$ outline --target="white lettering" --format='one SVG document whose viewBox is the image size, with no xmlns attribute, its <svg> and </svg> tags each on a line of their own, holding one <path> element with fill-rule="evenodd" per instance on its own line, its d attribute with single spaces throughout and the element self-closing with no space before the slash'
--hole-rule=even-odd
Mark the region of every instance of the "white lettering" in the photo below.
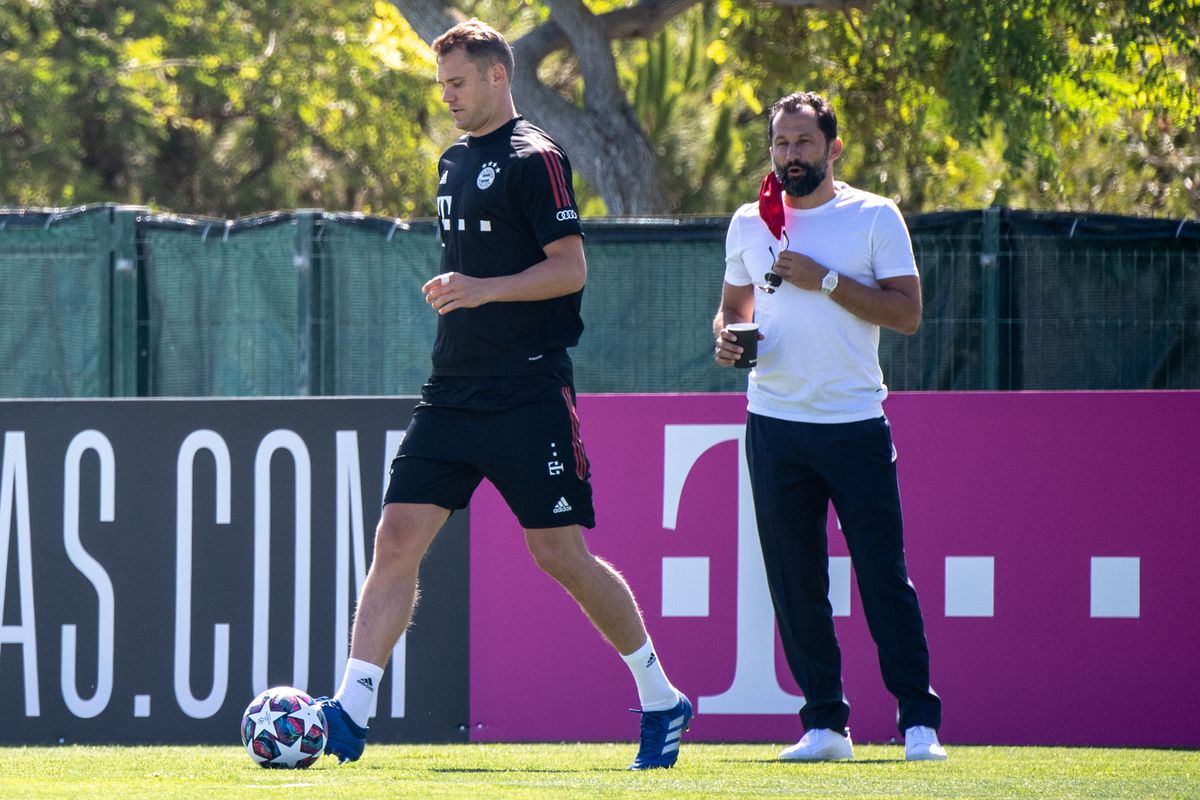
<svg viewBox="0 0 1200 800">
<path fill-rule="evenodd" d="M 347 660 L 350 640 L 350 591 L 349 586 L 351 553 L 353 555 L 355 596 L 361 590 L 366 574 L 365 530 L 362 509 L 361 477 L 357 437 L 356 431 L 336 431 L 336 518 L 335 541 L 335 618 L 334 667 L 335 683 L 340 684 Z"/>
<path fill-rule="evenodd" d="M 719 695 L 698 697 L 697 712 L 717 714 L 793 714 L 803 703 L 803 697 L 786 692 L 779 684 L 774 663 L 775 619 L 765 576 L 765 570 L 759 542 L 744 446 L 744 425 L 665 425 L 663 528 L 675 530 L 683 488 L 688 475 L 700 457 L 712 447 L 732 440 L 738 444 L 737 535 L 736 640 L 734 676 L 730 687 Z"/>
<path fill-rule="evenodd" d="M 349 585 L 351 553 L 353 557 L 355 597 L 361 592 L 368 568 L 361 484 L 361 473 L 357 435 L 356 431 L 337 431 L 336 436 L 336 499 L 335 616 L 334 668 L 335 684 L 340 684 L 345 669 L 350 638 L 350 589 Z M 402 634 L 394 648 L 390 662 L 393 682 L 391 716 L 397 718 L 405 717 L 406 634 Z M 386 494 L 392 459 L 404 437 L 405 431 L 387 431 L 384 455 L 383 490 Z M 370 711 L 371 717 L 377 713 L 377 694 Z"/>
<path fill-rule="evenodd" d="M 349 562 L 353 552 L 356 595 L 365 579 L 365 531 L 362 511 L 361 480 L 356 431 L 336 431 L 336 502 L 335 557 L 335 613 L 334 670 L 335 680 L 339 684 L 346 664 L 350 637 Z"/>
<path fill-rule="evenodd" d="M 392 672 L 391 715 L 394 718 L 404 718 L 406 711 L 405 699 L 406 685 L 406 653 L 407 633 L 405 632 L 399 638 L 393 649 L 391 660 Z M 383 488 L 385 495 L 390 478 L 390 467 L 393 459 L 405 437 L 406 431 L 395 431 L 389 430 L 386 435 L 383 483 Z"/>
<path fill-rule="evenodd" d="M 270 600 L 270 554 L 271 480 L 270 467 L 273 454 L 281 449 L 290 452 L 294 463 L 294 608 L 292 685 L 304 689 L 308 684 L 309 638 L 311 607 L 311 463 L 307 447 L 299 435 L 290 430 L 276 430 L 268 434 L 260 444 L 255 458 L 254 606 L 252 680 L 255 694 L 269 688 L 268 677 L 269 614 Z"/>
<path fill-rule="evenodd" d="M 101 564 L 84 549 L 80 536 L 80 477 L 82 456 L 89 450 L 95 452 L 99 458 L 99 521 L 112 523 L 115 518 L 115 459 L 111 442 L 102 432 L 87 429 L 74 437 L 67 450 L 64 467 L 63 535 L 67 554 L 71 562 L 89 581 L 96 591 L 98 603 L 98 639 L 96 688 L 91 698 L 85 699 L 78 694 L 76 682 L 77 625 L 67 624 L 62 625 L 61 664 L 60 679 L 64 702 L 71 713 L 80 718 L 92 718 L 103 712 L 111 699 L 113 683 L 115 602 L 111 579 Z"/>
<path fill-rule="evenodd" d="M 191 646 L 191 610 L 193 495 L 193 474 L 195 457 L 202 450 L 208 450 L 214 457 L 216 472 L 215 523 L 228 525 L 231 517 L 231 468 L 228 447 L 219 434 L 210 430 L 198 430 L 190 434 L 182 444 L 177 458 L 176 575 L 176 622 L 174 656 L 174 690 L 179 707 L 191 718 L 204 719 L 213 716 L 223 704 L 228 686 L 230 625 L 226 623 L 214 624 L 213 687 L 207 698 L 199 699 L 192 694 L 190 676 Z"/>
<path fill-rule="evenodd" d="M 5 432 L 3 462 L 0 471 L 0 649 L 4 643 L 21 645 L 23 650 L 25 716 L 40 717 L 40 710 L 32 567 L 28 473 L 24 432 Z M 16 529 L 19 589 L 21 608 L 20 623 L 13 625 L 3 625 L 12 515 L 16 513 Z M 5 683 L 7 691 L 12 684 Z"/>
<path fill-rule="evenodd" d="M 350 639 L 349 577 L 351 554 L 353 559 L 355 594 L 361 591 L 367 568 L 359 451 L 356 431 L 336 431 L 336 492 L 335 621 L 334 666 L 335 682 L 340 684 L 345 667 Z M 376 715 L 378 694 L 372 700 L 369 716 Z"/>
</svg>

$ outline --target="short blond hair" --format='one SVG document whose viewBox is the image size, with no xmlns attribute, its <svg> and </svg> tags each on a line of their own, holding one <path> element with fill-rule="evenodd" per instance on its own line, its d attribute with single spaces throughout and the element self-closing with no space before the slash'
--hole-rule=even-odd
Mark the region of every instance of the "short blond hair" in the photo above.
<svg viewBox="0 0 1200 800">
<path fill-rule="evenodd" d="M 476 64 L 481 72 L 496 64 L 502 64 L 511 83 L 515 61 L 511 47 L 502 34 L 482 21 L 472 18 L 449 29 L 432 42 L 431 47 L 438 56 L 458 48 L 464 49 L 469 60 Z"/>
</svg>

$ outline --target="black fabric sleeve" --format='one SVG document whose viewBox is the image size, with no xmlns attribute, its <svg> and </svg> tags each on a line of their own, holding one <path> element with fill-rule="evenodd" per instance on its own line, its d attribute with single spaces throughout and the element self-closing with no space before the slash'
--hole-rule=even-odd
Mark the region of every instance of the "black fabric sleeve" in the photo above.
<svg viewBox="0 0 1200 800">
<path fill-rule="evenodd" d="M 522 160 L 522 176 L 521 185 L 528 219 L 540 246 L 544 246 L 567 235 L 583 235 L 572 187 L 572 174 L 568 160 L 556 147 L 542 146 L 527 154 Z"/>
</svg>

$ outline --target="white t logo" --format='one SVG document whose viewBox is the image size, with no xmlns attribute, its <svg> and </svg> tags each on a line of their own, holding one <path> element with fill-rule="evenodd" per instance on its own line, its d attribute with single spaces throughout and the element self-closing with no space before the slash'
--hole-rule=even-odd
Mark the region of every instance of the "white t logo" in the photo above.
<svg viewBox="0 0 1200 800">
<path fill-rule="evenodd" d="M 738 445 L 737 530 L 736 649 L 735 672 L 730 687 L 719 695 L 698 697 L 697 712 L 713 714 L 792 714 L 804 703 L 804 697 L 788 693 L 779 685 L 774 662 L 775 617 L 765 577 L 765 568 L 759 543 L 749 476 L 744 447 L 745 427 L 741 425 L 665 425 L 663 528 L 675 530 L 682 491 L 688 475 L 700 457 L 712 447 L 731 440 Z"/>
</svg>

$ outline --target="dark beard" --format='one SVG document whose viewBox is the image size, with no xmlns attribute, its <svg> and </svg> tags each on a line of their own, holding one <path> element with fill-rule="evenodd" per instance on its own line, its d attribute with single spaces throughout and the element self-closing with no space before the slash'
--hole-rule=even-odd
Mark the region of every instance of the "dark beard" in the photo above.
<svg viewBox="0 0 1200 800">
<path fill-rule="evenodd" d="M 827 171 L 827 165 L 825 161 L 818 163 L 809 163 L 796 159 L 782 166 L 777 166 L 775 171 L 784 191 L 791 197 L 804 197 L 809 195 L 817 189 L 825 179 Z M 788 169 L 793 166 L 800 166 L 804 168 L 802 174 L 795 176 L 788 175 Z"/>
<path fill-rule="evenodd" d="M 816 164 L 800 161 L 793 161 L 775 169 L 775 175 L 786 192 L 793 197 L 807 197 L 817 190 L 826 175 L 826 166 L 822 163 Z M 797 175 L 787 175 L 787 169 L 791 167 L 804 167 L 804 172 Z"/>
</svg>

